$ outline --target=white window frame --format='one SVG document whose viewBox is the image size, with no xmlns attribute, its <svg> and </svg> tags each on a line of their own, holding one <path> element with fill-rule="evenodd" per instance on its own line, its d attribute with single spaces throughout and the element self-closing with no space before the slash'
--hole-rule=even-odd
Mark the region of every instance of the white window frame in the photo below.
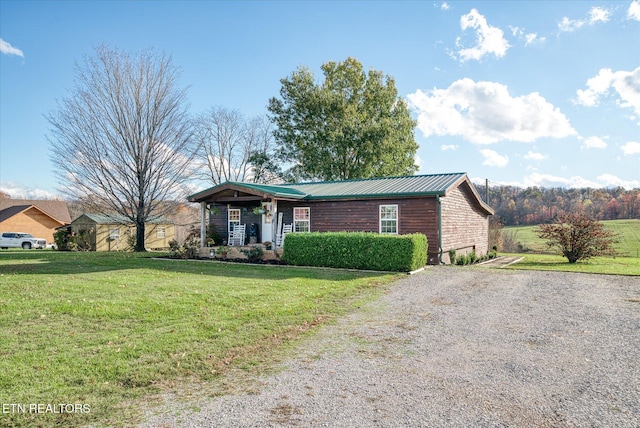
<svg viewBox="0 0 640 428">
<path fill-rule="evenodd" d="M 235 226 L 233 228 L 232 225 L 240 225 L 241 223 L 241 209 L 229 208 L 227 217 L 228 219 L 228 236 L 231 236 L 231 233 Z M 234 218 L 232 221 L 232 211 L 235 215 L 237 212 L 237 220 Z"/>
<path fill-rule="evenodd" d="M 399 231 L 399 210 L 397 204 L 383 204 L 379 206 L 379 233 L 384 234 L 393 234 L 397 235 Z M 383 210 L 389 208 L 393 209 L 394 216 L 390 218 L 386 217 L 386 212 L 383 219 Z M 388 231 L 388 224 L 395 224 L 395 232 Z M 388 223 L 383 229 L 383 222 Z"/>
<path fill-rule="evenodd" d="M 160 239 L 162 239 L 166 238 L 166 228 L 164 227 L 158 227 L 156 230 L 156 237 Z"/>
<path fill-rule="evenodd" d="M 311 232 L 310 221 L 310 207 L 293 207 L 293 232 Z M 305 210 L 306 212 L 305 218 L 300 219 L 296 218 L 296 210 Z M 299 230 L 298 224 L 306 224 L 306 230 Z"/>
<path fill-rule="evenodd" d="M 109 236 L 110 240 L 116 240 L 120 238 L 120 228 L 118 227 L 114 228 L 110 228 L 110 232 Z"/>
</svg>

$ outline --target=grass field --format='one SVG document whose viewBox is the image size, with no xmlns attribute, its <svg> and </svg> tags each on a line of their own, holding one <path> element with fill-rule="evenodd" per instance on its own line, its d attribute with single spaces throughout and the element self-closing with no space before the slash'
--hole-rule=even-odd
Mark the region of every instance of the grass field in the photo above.
<svg viewBox="0 0 640 428">
<path fill-rule="evenodd" d="M 332 319 L 375 295 L 397 276 L 346 271 L 150 259 L 148 255 L 124 253 L 63 253 L 51 251 L 0 251 L 0 402 L 3 406 L 0 416 L 0 426 L 35 427 L 65 426 L 131 426 L 137 421 L 144 407 L 159 393 L 214 383 L 224 386 L 229 373 L 265 371 L 292 341 L 319 324 Z M 52 411 L 66 410 L 59 404 L 79 404 L 84 413 L 30 413 L 30 404 L 50 405 Z M 226 385 L 237 388 L 238 380 Z"/>
<path fill-rule="evenodd" d="M 572 264 L 568 263 L 566 258 L 558 255 L 544 254 L 506 254 L 510 256 L 524 256 L 523 260 L 507 267 L 511 269 L 544 270 L 604 274 L 627 275 L 640 276 L 640 258 L 622 257 L 596 257 L 586 261 L 582 261 Z"/>
<path fill-rule="evenodd" d="M 606 228 L 618 234 L 618 242 L 614 247 L 620 256 L 629 257 L 640 257 L 640 220 L 614 220 L 602 222 Z M 539 226 L 522 226 L 518 227 L 510 227 L 504 228 L 504 231 L 511 232 L 516 234 L 516 240 L 521 243 L 526 248 L 528 248 L 535 252 L 548 252 L 545 241 L 537 237 L 536 232 Z"/>
</svg>

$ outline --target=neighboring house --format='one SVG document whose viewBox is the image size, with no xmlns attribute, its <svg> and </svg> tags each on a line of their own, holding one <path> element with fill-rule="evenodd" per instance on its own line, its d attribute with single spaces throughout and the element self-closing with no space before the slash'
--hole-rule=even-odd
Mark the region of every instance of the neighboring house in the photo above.
<svg viewBox="0 0 640 428">
<path fill-rule="evenodd" d="M 47 243 L 54 243 L 53 235 L 56 229 L 63 226 L 69 224 L 71 220 L 66 202 L 53 200 L 0 199 L 0 232 L 21 232 L 28 233 L 36 237 L 46 239 Z"/>
<path fill-rule="evenodd" d="M 130 249 L 129 236 L 135 237 L 135 226 L 130 219 L 118 215 L 88 214 L 84 213 L 70 223 L 70 231 L 88 248 L 95 251 L 121 251 Z M 175 228 L 173 224 L 163 218 L 155 218 L 148 221 L 145 226 L 145 248 L 150 249 L 169 249 L 169 242 L 175 238 Z"/>
<path fill-rule="evenodd" d="M 482 201 L 475 188 L 465 173 L 423 175 L 326 182 L 267 185 L 239 182 L 227 182 L 187 197 L 189 201 L 201 203 L 201 237 L 208 221 L 221 238 L 226 240 L 236 224 L 247 224 L 247 242 L 251 231 L 257 229 L 256 242 L 274 241 L 283 224 L 293 224 L 293 231 L 363 231 L 394 234 L 423 233 L 428 237 L 428 260 L 430 264 L 449 263 L 448 250 L 455 250 L 460 254 L 475 250 L 480 256 L 488 252 L 488 218 L 494 211 Z M 264 209 L 265 213 L 254 213 L 259 208 Z"/>
</svg>

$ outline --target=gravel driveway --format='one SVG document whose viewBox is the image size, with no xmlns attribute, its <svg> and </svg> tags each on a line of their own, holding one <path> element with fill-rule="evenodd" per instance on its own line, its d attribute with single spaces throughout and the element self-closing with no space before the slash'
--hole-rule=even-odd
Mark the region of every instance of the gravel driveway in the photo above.
<svg viewBox="0 0 640 428">
<path fill-rule="evenodd" d="M 471 268 L 436 267 L 399 280 L 386 295 L 336 323 L 322 328 L 318 334 L 302 344 L 298 355 L 286 363 L 283 370 L 261 381 L 262 385 L 256 394 L 223 396 L 181 408 L 168 403 L 167 412 L 150 416 L 143 427 L 264 427 L 289 426 L 312 427 L 440 427 L 444 426 L 465 427 L 640 427 L 640 279 L 631 277 Z"/>
</svg>

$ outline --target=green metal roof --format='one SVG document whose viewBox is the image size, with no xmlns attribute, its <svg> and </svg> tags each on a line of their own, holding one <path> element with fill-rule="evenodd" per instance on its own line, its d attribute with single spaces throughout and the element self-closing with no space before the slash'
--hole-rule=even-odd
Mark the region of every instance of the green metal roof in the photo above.
<svg viewBox="0 0 640 428">
<path fill-rule="evenodd" d="M 277 197 L 295 199 L 314 199 L 383 197 L 394 196 L 429 195 L 443 195 L 451 188 L 464 179 L 466 173 L 452 173 L 448 174 L 421 175 L 350 180 L 269 185 L 243 182 L 226 182 L 192 195 L 187 198 L 193 202 L 204 200 L 209 196 L 230 187 L 244 189 L 250 192 L 257 192 L 271 195 Z"/>
<path fill-rule="evenodd" d="M 308 196 L 306 192 L 299 190 L 292 186 L 278 185 L 271 185 L 251 183 L 239 182 L 232 182 L 234 184 L 247 188 L 274 195 L 274 196 L 296 198 L 302 199 Z"/>
<path fill-rule="evenodd" d="M 453 186 L 465 177 L 466 173 L 453 173 L 449 174 L 421 175 L 411 176 L 391 177 L 325 182 L 288 184 L 279 186 L 297 190 L 307 195 L 305 199 L 321 199 L 367 197 L 378 197 L 424 195 L 443 195 Z"/>
<path fill-rule="evenodd" d="M 276 197 L 292 199 L 302 199 L 308 196 L 307 194 L 298 190 L 286 186 L 261 184 L 242 182 L 228 181 L 188 196 L 187 199 L 192 202 L 198 202 L 205 199 L 209 196 L 230 187 L 242 188 L 250 192 L 255 192 L 272 195 L 272 196 Z"/>
<path fill-rule="evenodd" d="M 484 203 L 469 180 L 465 173 L 440 174 L 388 177 L 338 181 L 315 182 L 272 185 L 238 182 L 226 182 L 189 196 L 188 201 L 197 202 L 207 201 L 212 195 L 229 189 L 244 190 L 250 193 L 268 195 L 275 198 L 306 200 L 339 199 L 355 199 L 424 196 L 446 196 L 448 191 L 467 181 L 479 205 L 491 215 L 494 211 Z"/>
</svg>

